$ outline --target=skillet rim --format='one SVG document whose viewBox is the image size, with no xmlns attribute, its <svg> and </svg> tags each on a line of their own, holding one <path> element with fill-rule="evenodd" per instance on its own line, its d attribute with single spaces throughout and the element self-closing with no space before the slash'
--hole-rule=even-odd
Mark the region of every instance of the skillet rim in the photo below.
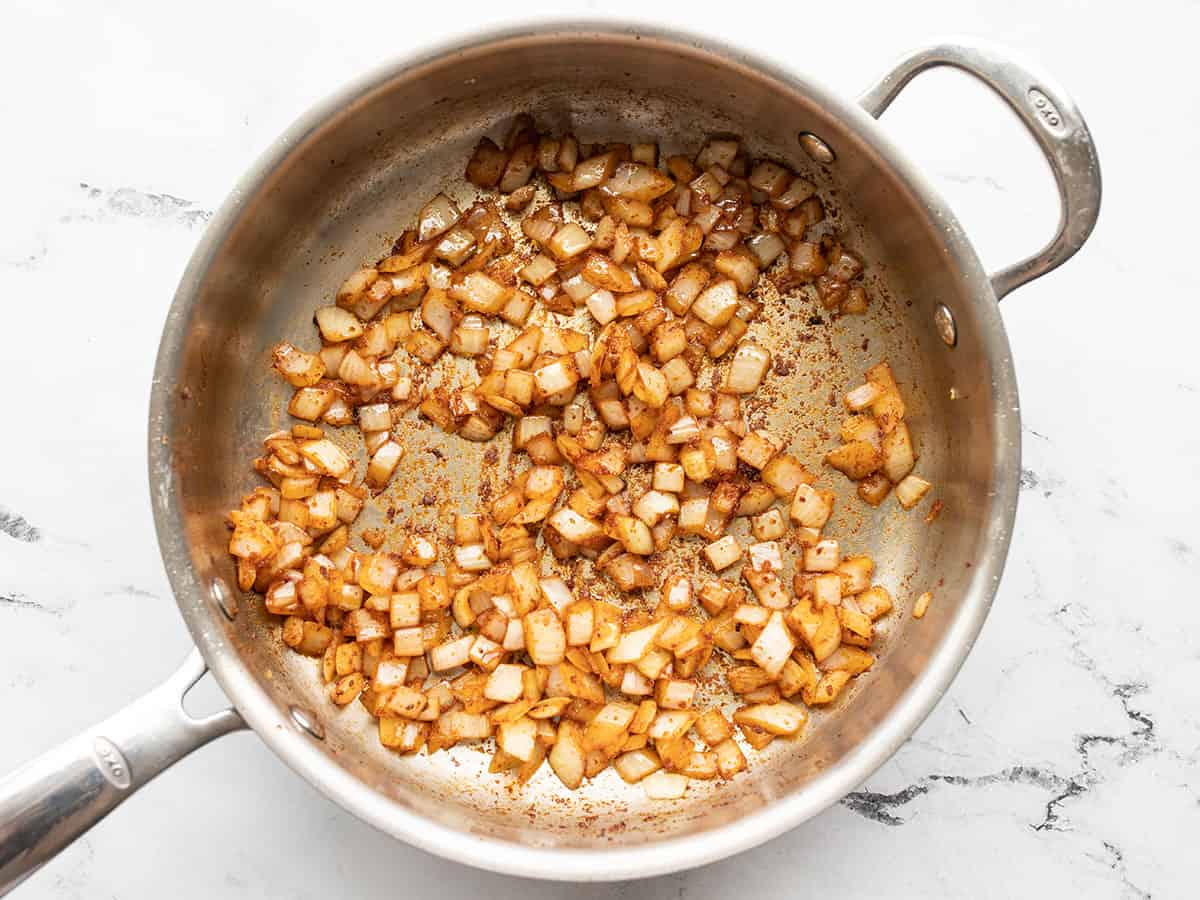
<svg viewBox="0 0 1200 900">
<path fill-rule="evenodd" d="M 614 881 L 672 873 L 723 859 L 772 839 L 828 808 L 856 788 L 889 759 L 932 711 L 965 661 L 988 615 L 1007 556 L 1016 512 L 1020 466 L 1020 415 L 1013 360 L 994 291 L 973 247 L 947 203 L 866 112 L 788 65 L 696 33 L 629 19 L 541 18 L 523 23 L 473 31 L 373 68 L 307 110 L 257 158 L 216 212 L 189 261 L 167 315 L 155 366 L 150 397 L 148 467 L 156 532 L 166 572 L 188 630 L 220 686 L 252 729 L 285 764 L 341 807 L 385 833 L 441 857 L 503 874 L 551 880 Z M 517 38 L 551 39 L 564 36 L 606 39 L 647 39 L 752 69 L 814 99 L 841 118 L 886 163 L 928 210 L 937 210 L 939 230 L 966 285 L 992 370 L 991 414 L 993 422 L 992 513 L 980 536 L 991 551 L 977 563 L 958 612 L 923 670 L 872 733 L 853 750 L 802 789 L 736 821 L 695 834 L 631 847 L 580 849 L 529 846 L 463 832 L 432 821 L 379 794 L 335 764 L 276 705 L 225 640 L 209 591 L 194 571 L 172 468 L 171 436 L 176 378 L 189 323 L 208 272 L 243 210 L 284 159 L 313 132 L 354 101 L 421 66 L 461 52 Z"/>
</svg>

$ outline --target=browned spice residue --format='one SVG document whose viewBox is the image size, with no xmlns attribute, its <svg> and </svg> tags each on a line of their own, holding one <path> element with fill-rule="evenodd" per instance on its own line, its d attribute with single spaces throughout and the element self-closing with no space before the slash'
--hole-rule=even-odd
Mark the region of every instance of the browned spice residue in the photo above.
<svg viewBox="0 0 1200 900">
<path fill-rule="evenodd" d="M 934 501 L 929 511 L 924 520 L 925 524 L 930 524 L 936 520 L 940 514 L 943 508 L 943 501 L 939 499 Z"/>
</svg>

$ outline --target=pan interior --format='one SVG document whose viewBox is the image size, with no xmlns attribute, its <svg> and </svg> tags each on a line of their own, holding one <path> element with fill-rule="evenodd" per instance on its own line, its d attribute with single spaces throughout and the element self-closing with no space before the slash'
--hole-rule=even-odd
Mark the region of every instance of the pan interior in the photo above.
<svg viewBox="0 0 1200 900">
<path fill-rule="evenodd" d="M 170 453 L 170 492 L 189 552 L 189 583 L 202 587 L 218 576 L 234 583 L 222 514 L 258 482 L 249 465 L 265 435 L 286 424 L 287 386 L 269 372 L 269 348 L 281 339 L 311 350 L 317 345 L 311 316 L 355 266 L 382 256 L 428 197 L 460 182 L 466 158 L 483 133 L 499 140 L 516 112 L 531 112 L 544 132 L 572 131 L 582 140 L 649 140 L 672 152 L 695 152 L 709 134 L 736 133 L 754 155 L 783 159 L 817 183 L 839 235 L 867 261 L 867 287 L 874 301 L 867 315 L 831 319 L 807 290 L 780 298 L 753 331 L 782 360 L 749 423 L 788 435 L 793 451 L 814 470 L 835 440 L 843 412 L 837 399 L 877 360 L 888 359 L 901 382 L 920 455 L 917 472 L 933 482 L 944 511 L 932 524 L 923 520 L 929 504 L 906 514 L 891 497 L 876 511 L 855 498 L 852 483 L 828 469 L 821 478 L 840 498 L 827 532 L 842 539 L 846 551 L 870 553 L 899 606 L 885 621 L 879 661 L 835 707 L 814 713 L 803 738 L 750 754 L 750 771 L 730 782 L 693 783 L 683 801 L 653 804 L 609 770 L 576 794 L 565 791 L 547 767 L 520 791 L 508 775 L 487 773 L 488 755 L 469 747 L 429 756 L 399 757 L 379 746 L 370 717 L 356 703 L 341 711 L 330 703 L 313 661 L 281 648 L 277 624 L 256 598 L 242 597 L 237 618 L 227 623 L 201 590 L 181 593 L 180 604 L 201 646 L 236 655 L 284 720 L 289 705 L 301 706 L 323 725 L 328 761 L 400 806 L 455 830 L 530 845 L 582 848 L 631 846 L 714 828 L 816 783 L 884 722 L 955 629 L 980 617 L 990 595 L 972 567 L 993 549 L 1000 429 L 981 303 L 961 269 L 961 249 L 885 158 L 844 119 L 826 97 L 686 43 L 626 34 L 575 34 L 511 37 L 410 67 L 341 106 L 291 146 L 248 194 L 200 267 L 191 305 L 185 307 L 175 367 L 155 390 L 168 392 L 163 426 Z M 405 460 L 386 495 L 366 514 L 383 517 L 388 507 L 446 531 L 446 502 L 470 508 L 484 473 L 480 447 L 414 423 Z M 806 157 L 797 136 L 806 131 L 820 135 L 837 153 L 837 162 L 821 167 Z M 958 346 L 950 350 L 934 330 L 934 309 L 941 302 L 957 315 Z M 927 618 L 916 622 L 907 614 L 916 595 L 928 588 L 936 598 Z"/>
</svg>

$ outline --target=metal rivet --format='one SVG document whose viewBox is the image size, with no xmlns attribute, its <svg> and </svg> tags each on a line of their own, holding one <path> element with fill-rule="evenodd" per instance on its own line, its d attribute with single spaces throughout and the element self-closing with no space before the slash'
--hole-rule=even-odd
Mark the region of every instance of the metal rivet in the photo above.
<svg viewBox="0 0 1200 900">
<path fill-rule="evenodd" d="M 233 622 L 238 612 L 238 605 L 236 597 L 222 578 L 216 576 L 210 584 L 210 594 L 227 619 Z"/>
<path fill-rule="evenodd" d="M 303 731 L 318 740 L 324 740 L 325 734 L 323 727 L 307 710 L 294 705 L 289 707 L 289 713 L 294 723 Z"/>
<path fill-rule="evenodd" d="M 957 340 L 957 329 L 952 313 L 944 304 L 939 303 L 935 309 L 934 320 L 939 335 L 945 344 L 950 347 L 955 347 Z"/>
<path fill-rule="evenodd" d="M 835 162 L 836 156 L 832 149 L 819 137 L 809 132 L 801 132 L 798 136 L 799 142 L 807 154 L 816 162 L 827 165 Z"/>
</svg>

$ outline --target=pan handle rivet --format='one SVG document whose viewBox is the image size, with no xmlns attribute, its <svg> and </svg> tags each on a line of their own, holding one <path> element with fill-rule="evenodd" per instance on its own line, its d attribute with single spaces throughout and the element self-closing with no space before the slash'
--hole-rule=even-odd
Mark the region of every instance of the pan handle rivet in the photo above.
<svg viewBox="0 0 1200 900">
<path fill-rule="evenodd" d="M 228 620 L 233 621 L 238 613 L 238 606 L 236 598 L 223 578 L 215 577 L 210 584 L 210 594 L 217 605 Z"/>
<path fill-rule="evenodd" d="M 939 335 L 945 344 L 950 347 L 955 347 L 957 340 L 957 334 L 956 323 L 950 310 L 943 304 L 939 303 L 935 309 L 934 320 Z"/>
<path fill-rule="evenodd" d="M 289 707 L 289 713 L 294 723 L 303 731 L 318 740 L 324 740 L 325 734 L 323 727 L 307 710 L 294 705 Z"/>
<path fill-rule="evenodd" d="M 829 165 L 835 161 L 836 155 L 825 141 L 811 132 L 800 132 L 798 136 L 799 142 L 809 157 L 820 164 Z"/>
</svg>

